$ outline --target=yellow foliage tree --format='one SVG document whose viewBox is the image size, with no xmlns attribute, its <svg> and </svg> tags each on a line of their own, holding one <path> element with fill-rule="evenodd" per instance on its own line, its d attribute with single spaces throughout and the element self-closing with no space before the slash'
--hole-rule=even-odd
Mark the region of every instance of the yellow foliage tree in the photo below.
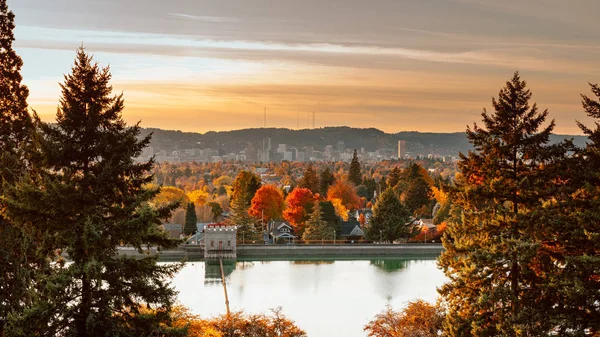
<svg viewBox="0 0 600 337">
<path fill-rule="evenodd" d="M 334 198 L 329 200 L 333 205 L 335 210 L 336 215 L 341 218 L 345 221 L 347 221 L 349 216 L 348 211 L 348 210 L 344 205 L 341 199 L 339 198 Z"/>
<path fill-rule="evenodd" d="M 197 206 L 201 206 L 205 204 L 209 199 L 209 194 L 204 190 L 195 190 L 190 192 L 189 193 L 188 191 L 187 196 L 191 203 L 192 202 Z"/>
<path fill-rule="evenodd" d="M 161 207 L 175 202 L 179 202 L 181 206 L 186 206 L 190 201 L 188 197 L 184 191 L 178 188 L 170 186 L 163 186 L 160 192 L 152 201 L 157 207 Z"/>
</svg>

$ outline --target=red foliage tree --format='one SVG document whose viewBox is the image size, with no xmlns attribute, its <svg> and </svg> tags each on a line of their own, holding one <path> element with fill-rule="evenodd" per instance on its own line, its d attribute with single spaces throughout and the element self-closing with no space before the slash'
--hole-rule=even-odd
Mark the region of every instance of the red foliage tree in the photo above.
<svg viewBox="0 0 600 337">
<path fill-rule="evenodd" d="M 273 185 L 265 185 L 258 189 L 251 202 L 251 206 L 249 210 L 249 214 L 257 218 L 261 218 L 265 222 L 281 218 L 284 204 L 283 194 Z"/>
<path fill-rule="evenodd" d="M 314 201 L 314 195 L 309 189 L 305 188 L 295 188 L 287 197 L 285 200 L 286 208 L 283 213 L 285 219 L 293 226 L 297 228 L 302 227 L 309 216 L 308 208 L 311 206 Z"/>
</svg>

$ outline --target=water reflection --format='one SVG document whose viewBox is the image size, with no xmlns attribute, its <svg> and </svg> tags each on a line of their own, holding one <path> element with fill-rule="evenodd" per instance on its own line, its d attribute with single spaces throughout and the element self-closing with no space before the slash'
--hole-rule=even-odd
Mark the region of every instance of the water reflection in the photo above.
<svg viewBox="0 0 600 337">
<path fill-rule="evenodd" d="M 222 282 L 222 276 L 219 261 L 207 261 L 205 263 L 204 284 L 217 284 Z M 223 261 L 223 268 L 224 274 L 226 279 L 233 273 L 236 268 L 236 263 L 233 261 Z"/>
<path fill-rule="evenodd" d="M 409 260 L 401 260 L 393 259 L 395 260 L 388 259 L 384 259 L 382 260 L 372 260 L 371 259 L 370 264 L 388 273 L 398 272 L 399 271 L 406 268 L 408 265 Z"/>
</svg>

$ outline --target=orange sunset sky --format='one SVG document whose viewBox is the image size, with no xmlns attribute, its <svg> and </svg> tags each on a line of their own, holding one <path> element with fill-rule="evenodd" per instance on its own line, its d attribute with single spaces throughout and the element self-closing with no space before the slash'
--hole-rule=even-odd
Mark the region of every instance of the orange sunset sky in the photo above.
<svg viewBox="0 0 600 337">
<path fill-rule="evenodd" d="M 77 47 L 83 44 L 102 65 L 111 65 L 114 89 L 124 92 L 126 104 L 125 118 L 129 123 L 142 119 L 142 126 L 202 132 L 263 126 L 263 107 L 268 109 L 268 127 L 307 128 L 309 113 L 316 111 L 316 127 L 343 125 L 378 128 L 388 132 L 412 130 L 442 132 L 463 131 L 466 125 L 479 120 L 482 107 L 491 107 L 491 99 L 515 70 L 519 70 L 533 92 L 533 99 L 557 121 L 556 133 L 580 134 L 574 120 L 587 121 L 580 105 L 580 93 L 589 93 L 587 82 L 600 82 L 600 1 L 596 0 L 363 0 L 45 0 L 8 0 L 9 7 L 16 15 L 15 47 L 25 62 L 22 73 L 30 91 L 29 104 L 46 120 L 53 120 L 60 94 L 58 83 L 70 69 Z"/>
</svg>

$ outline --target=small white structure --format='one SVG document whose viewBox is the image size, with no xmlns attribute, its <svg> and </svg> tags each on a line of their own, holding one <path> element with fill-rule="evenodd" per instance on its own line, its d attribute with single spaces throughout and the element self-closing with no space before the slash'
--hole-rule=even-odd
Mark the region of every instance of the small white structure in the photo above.
<svg viewBox="0 0 600 337">
<path fill-rule="evenodd" d="M 205 260 L 232 259 L 236 259 L 237 255 L 236 250 L 237 228 L 236 226 L 230 226 L 219 224 L 209 224 L 204 227 L 204 256 Z"/>
</svg>

